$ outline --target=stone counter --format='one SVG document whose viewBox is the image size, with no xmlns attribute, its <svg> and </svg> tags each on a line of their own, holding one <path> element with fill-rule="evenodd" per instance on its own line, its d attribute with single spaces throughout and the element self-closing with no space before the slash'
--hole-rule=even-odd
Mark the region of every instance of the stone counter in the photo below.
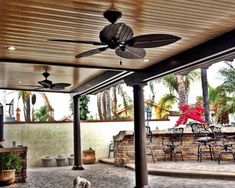
<svg viewBox="0 0 235 188">
<path fill-rule="evenodd" d="M 134 163 L 135 156 L 134 143 L 134 135 L 133 131 L 120 131 L 118 135 L 114 136 L 114 161 L 117 166 L 120 166 L 129 163 Z M 162 142 L 165 144 L 169 143 L 170 134 L 168 130 L 152 130 L 153 137 L 152 140 L 151 146 L 153 153 L 154 157 L 156 161 L 165 159 L 164 158 L 164 154 L 163 149 Z M 197 160 L 197 146 L 195 143 L 195 139 L 190 127 L 186 127 L 184 132 L 182 140 L 182 144 L 180 147 L 183 154 L 184 161 L 185 160 Z M 235 128 L 233 127 L 223 127 L 222 132 L 229 134 L 234 134 L 235 130 Z M 152 157 L 151 155 L 147 155 L 147 161 L 149 162 L 153 162 Z M 146 153 L 149 154 L 151 153 L 149 146 L 147 144 L 146 149 Z M 209 155 L 207 156 L 203 156 L 203 159 L 209 159 Z M 215 147 L 215 152 L 216 154 L 219 148 L 220 147 Z M 177 160 L 181 160 L 181 159 L 180 155 L 177 155 Z M 233 158 L 228 155 L 229 156 L 225 159 L 231 159 Z M 169 155 L 167 155 L 167 159 L 165 160 L 169 160 Z"/>
<path fill-rule="evenodd" d="M 22 169 L 17 171 L 16 172 L 16 181 L 15 181 L 16 183 L 21 182 L 26 182 L 27 174 L 27 147 L 7 147 L 5 148 L 0 148 L 0 153 L 10 152 L 14 152 L 21 158 L 22 164 Z"/>
</svg>

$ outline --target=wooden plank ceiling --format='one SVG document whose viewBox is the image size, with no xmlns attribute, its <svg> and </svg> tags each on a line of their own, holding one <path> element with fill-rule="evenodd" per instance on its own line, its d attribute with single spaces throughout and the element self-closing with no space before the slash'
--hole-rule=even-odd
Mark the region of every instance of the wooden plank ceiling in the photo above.
<svg viewBox="0 0 235 188">
<path fill-rule="evenodd" d="M 170 34 L 178 36 L 182 38 L 180 41 L 163 47 L 146 49 L 147 54 L 144 59 L 134 60 L 121 59 L 115 53 L 114 50 L 110 49 L 102 53 L 87 57 L 76 59 L 75 55 L 94 48 L 94 46 L 86 44 L 65 43 L 50 41 L 47 39 L 66 39 L 99 41 L 99 31 L 110 23 L 103 16 L 103 12 L 108 9 L 111 4 L 111 0 L 49 0 L 45 1 L 39 0 L 0 0 L 0 58 L 23 59 L 43 62 L 40 65 L 36 64 L 15 63 L 8 61 L 2 61 L 0 65 L 0 88 L 23 89 L 35 89 L 28 86 L 19 86 L 22 85 L 37 85 L 38 81 L 43 79 L 41 74 L 46 70 L 51 73 L 50 79 L 54 82 L 67 82 L 73 85 L 63 90 L 66 92 L 71 92 L 76 88 L 99 75 L 106 69 L 84 68 L 72 67 L 77 65 L 90 66 L 98 66 L 110 68 L 125 69 L 133 69 L 140 70 L 156 63 L 207 41 L 234 29 L 235 23 L 235 0 L 191 0 L 122 0 L 118 0 L 114 1 L 115 7 L 122 12 L 122 17 L 118 22 L 124 22 L 134 30 L 134 36 L 153 33 L 164 34 Z M 6 49 L 10 46 L 16 46 L 14 51 Z M 55 66 L 58 64 L 68 64 L 68 66 Z M 123 62 L 120 66 L 120 60 Z M 148 62 L 144 61 L 146 58 Z"/>
</svg>

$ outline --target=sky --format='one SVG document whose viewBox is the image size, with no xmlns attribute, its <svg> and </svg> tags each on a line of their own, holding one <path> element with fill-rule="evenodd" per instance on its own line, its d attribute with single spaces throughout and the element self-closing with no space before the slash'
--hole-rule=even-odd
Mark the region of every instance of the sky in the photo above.
<svg viewBox="0 0 235 188">
<path fill-rule="evenodd" d="M 49 92 L 45 94 L 47 95 L 52 107 L 55 109 L 54 114 L 55 120 L 59 120 L 63 118 L 64 117 L 71 115 L 70 107 L 69 107 L 71 100 L 71 98 L 69 94 L 54 93 L 49 93 Z M 219 77 L 218 70 L 225 66 L 222 62 L 211 65 L 207 70 L 208 82 L 211 86 L 215 87 L 223 83 L 223 80 Z M 14 108 L 16 109 L 18 105 L 21 109 L 23 109 L 22 103 L 21 100 L 18 100 L 18 91 L 14 91 L 8 90 L 9 91 L 0 90 L 0 101 L 2 104 L 9 103 L 14 97 Z M 201 81 L 199 80 L 191 85 L 189 95 L 189 99 L 190 103 L 195 103 L 196 101 L 196 97 L 202 95 L 201 85 Z M 89 106 L 90 113 L 93 117 L 97 117 L 98 112 L 97 111 L 96 103 L 96 96 L 94 95 L 90 95 L 90 99 Z M 161 96 L 168 92 L 168 90 L 164 85 L 160 84 L 155 88 L 156 98 L 156 100 L 160 100 Z M 34 107 L 35 110 L 39 109 L 44 103 L 44 101 L 40 94 L 37 94 L 37 98 L 36 103 Z M 145 98 L 149 98 L 150 94 L 149 88 L 145 87 L 144 89 L 145 93 Z M 126 90 L 129 96 L 132 97 L 133 93 L 132 92 L 132 88 L 127 86 Z M 21 113 L 21 119 L 23 119 L 23 113 Z M 234 67 L 235 65 L 235 60 L 233 63 Z M 4 94 L 7 94 L 5 99 Z"/>
</svg>

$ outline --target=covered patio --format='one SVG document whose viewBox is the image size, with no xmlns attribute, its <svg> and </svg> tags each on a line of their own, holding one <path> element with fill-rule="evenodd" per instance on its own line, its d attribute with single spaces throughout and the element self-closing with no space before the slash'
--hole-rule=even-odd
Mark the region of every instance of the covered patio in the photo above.
<svg viewBox="0 0 235 188">
<path fill-rule="evenodd" d="M 81 160 L 81 147 L 79 109 L 79 100 L 80 96 L 97 92 L 119 82 L 124 82 L 128 85 L 133 87 L 134 103 L 135 164 L 135 184 L 131 185 L 139 188 L 151 186 L 152 177 L 148 181 L 145 142 L 145 127 L 143 86 L 150 80 L 172 73 L 184 74 L 188 71 L 199 67 L 206 69 L 209 65 L 222 60 L 233 60 L 235 54 L 234 50 L 235 38 L 234 1 L 215 1 L 211 0 L 206 2 L 200 0 L 192 1 L 173 1 L 169 2 L 149 0 L 143 1 L 114 1 L 111 10 L 118 13 L 122 12 L 122 18 L 118 21 L 123 22 L 134 30 L 134 36 L 142 36 L 121 42 L 121 37 L 117 37 L 123 25 L 119 25 L 118 29 L 107 43 L 104 42 L 102 31 L 99 38 L 99 32 L 110 23 L 102 15 L 111 5 L 111 1 L 71 1 L 63 1 L 49 0 L 45 2 L 36 0 L 8 1 L 1 1 L 0 36 L 0 60 L 1 64 L 0 75 L 0 88 L 9 89 L 72 93 L 74 101 L 74 170 L 84 170 Z M 95 49 L 92 45 L 105 45 L 104 47 Z M 151 36 L 143 36 L 148 34 L 163 34 Z M 135 49 L 125 51 L 131 46 Z M 169 35 L 174 38 L 164 38 Z M 108 30 L 104 29 L 103 34 Z M 4 140 L 3 135 L 0 141 Z M 138 50 L 143 48 L 147 50 Z"/>
</svg>

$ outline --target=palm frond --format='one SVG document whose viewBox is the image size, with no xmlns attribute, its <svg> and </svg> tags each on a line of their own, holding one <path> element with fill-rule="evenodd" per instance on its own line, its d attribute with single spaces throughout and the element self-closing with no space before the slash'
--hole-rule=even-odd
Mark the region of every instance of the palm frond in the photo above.
<svg viewBox="0 0 235 188">
<path fill-rule="evenodd" d="M 177 98 L 176 96 L 170 93 L 169 94 L 165 94 L 159 101 L 158 103 L 158 107 L 156 113 L 158 118 L 166 118 L 164 117 L 169 114 L 166 113 L 169 112 L 171 109 L 174 103 L 176 103 L 178 99 Z"/>
</svg>

